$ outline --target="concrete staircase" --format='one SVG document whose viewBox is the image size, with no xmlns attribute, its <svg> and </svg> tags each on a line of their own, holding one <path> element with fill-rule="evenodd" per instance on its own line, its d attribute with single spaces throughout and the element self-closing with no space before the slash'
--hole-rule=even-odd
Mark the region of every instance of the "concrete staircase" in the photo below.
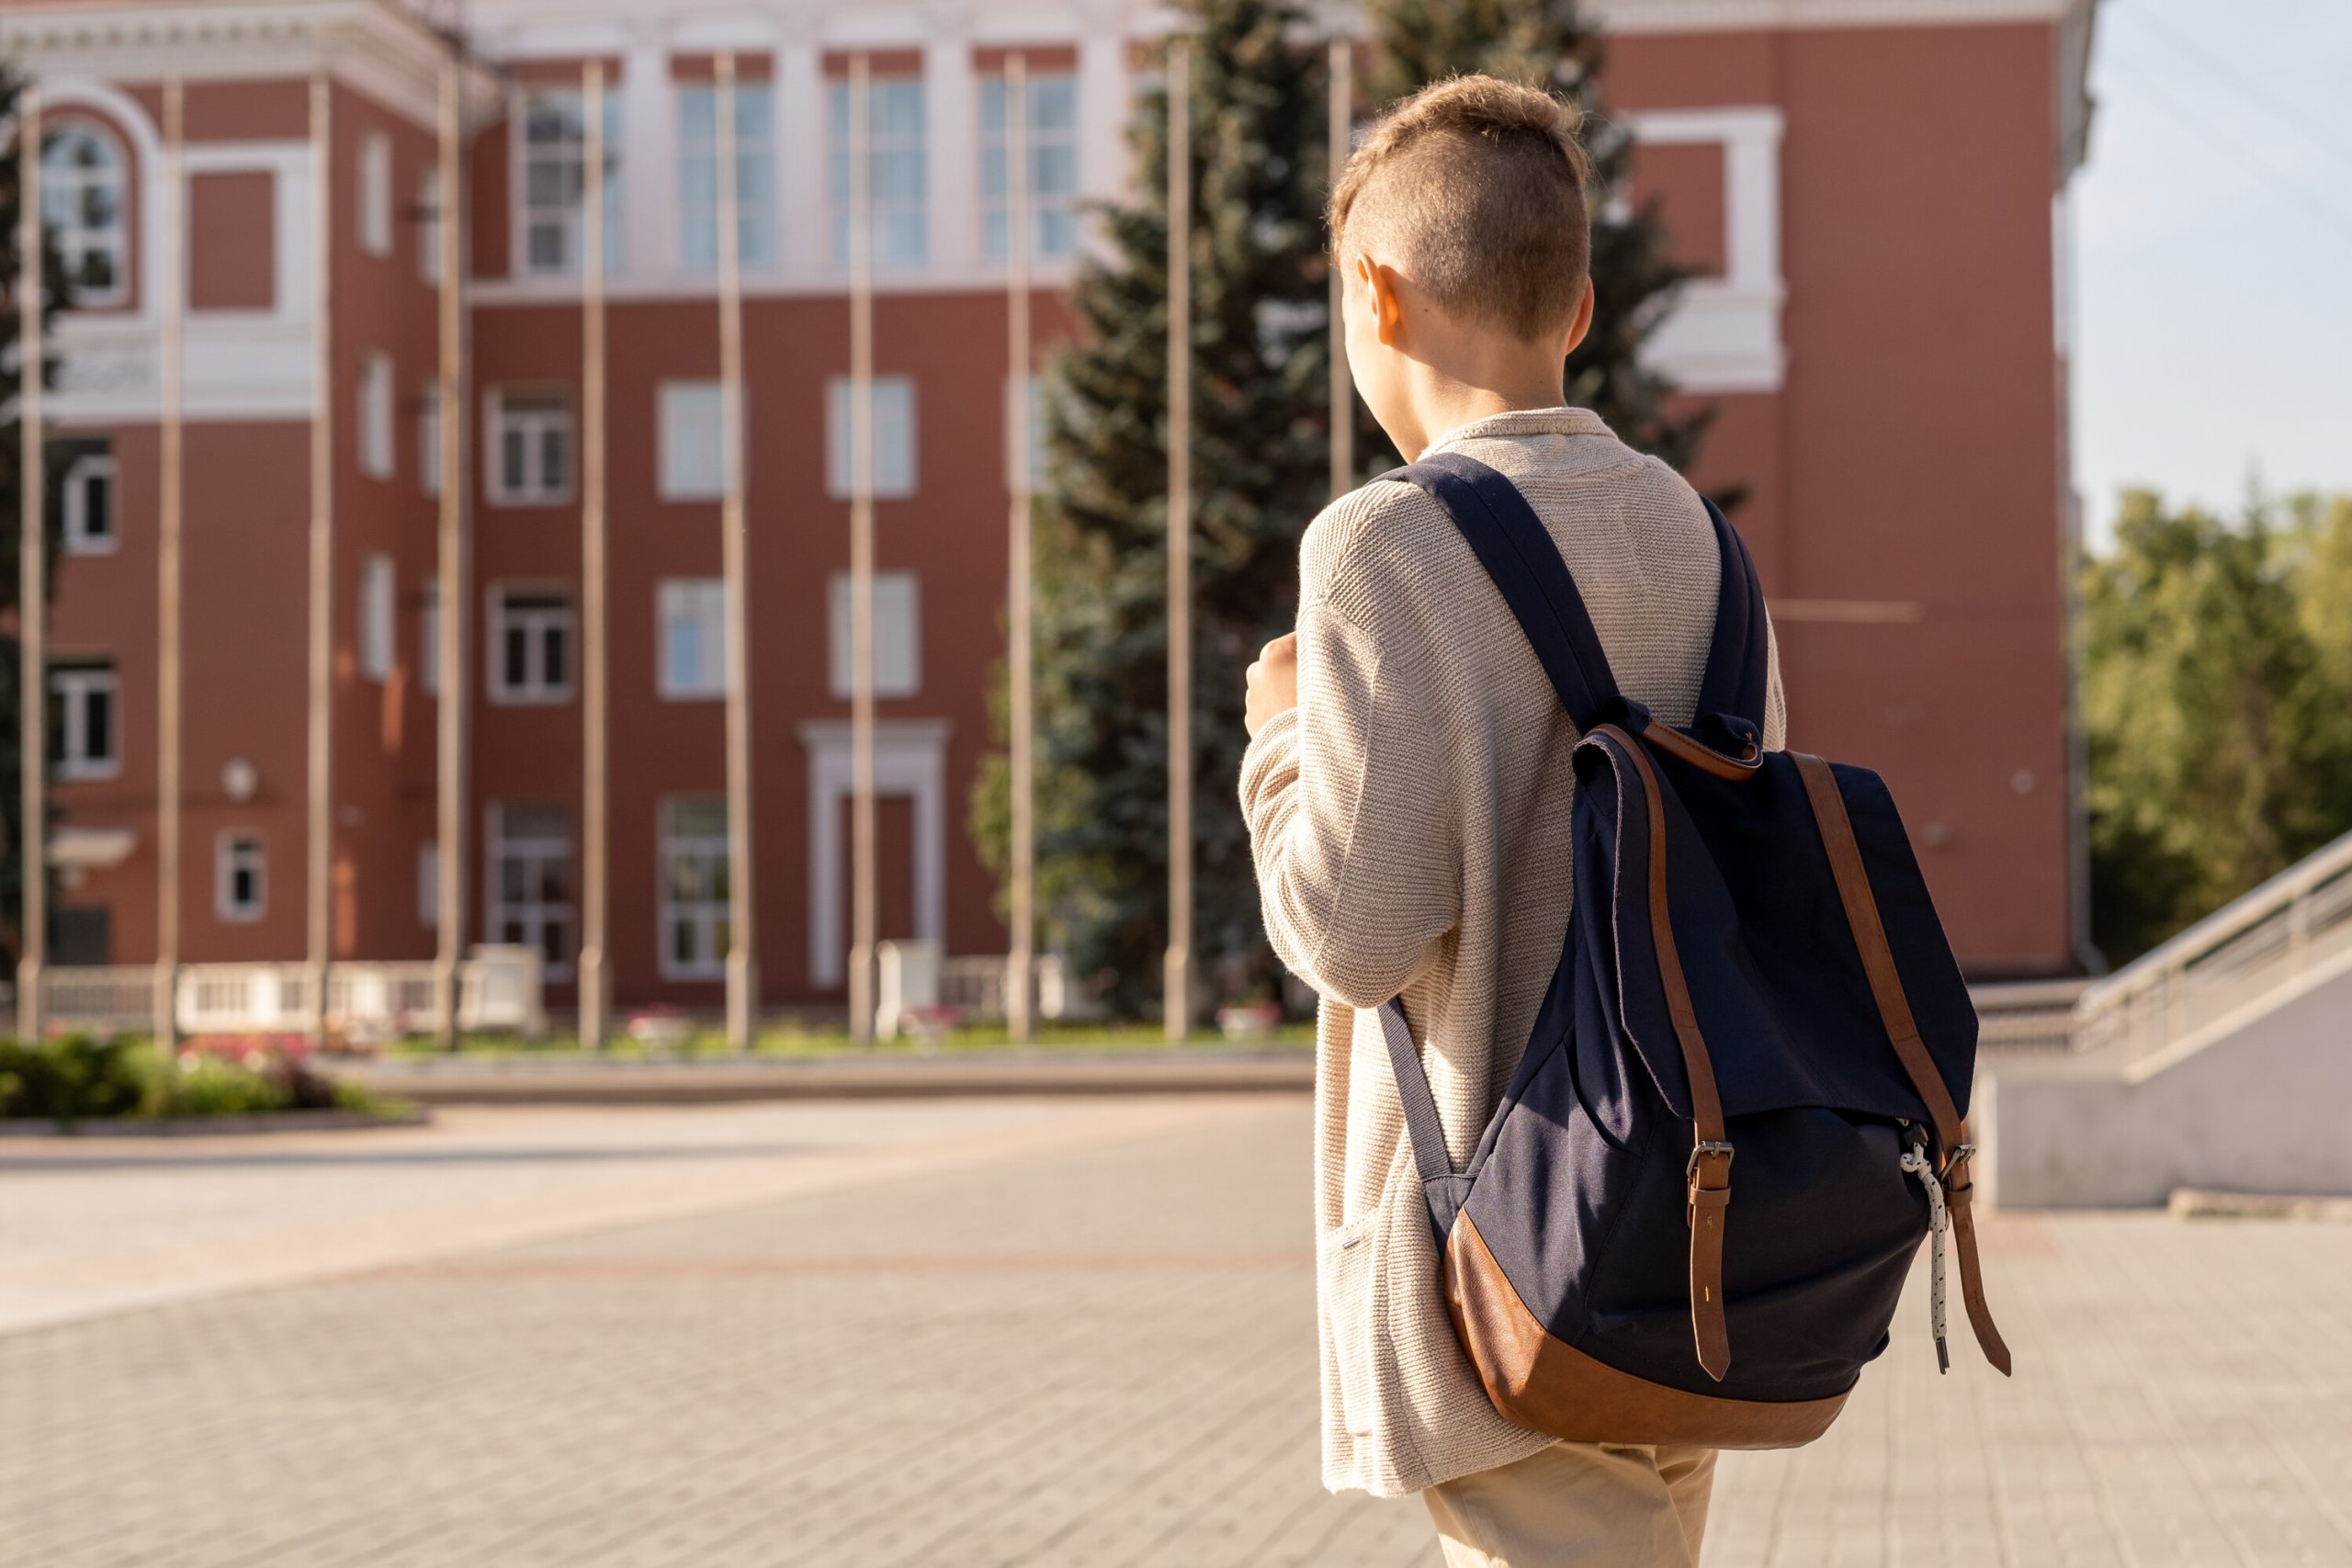
<svg viewBox="0 0 2352 1568">
<path fill-rule="evenodd" d="M 2071 1049 L 2026 1056 L 1995 1053 L 1983 1058 L 1973 1121 L 1980 1142 L 1979 1179 L 1989 1201 L 2011 1208 L 2156 1206 L 2182 1187 L 2248 1193 L 2352 1194 L 2352 834 L 2348 834 L 2084 993 L 2074 1010 Z"/>
</svg>

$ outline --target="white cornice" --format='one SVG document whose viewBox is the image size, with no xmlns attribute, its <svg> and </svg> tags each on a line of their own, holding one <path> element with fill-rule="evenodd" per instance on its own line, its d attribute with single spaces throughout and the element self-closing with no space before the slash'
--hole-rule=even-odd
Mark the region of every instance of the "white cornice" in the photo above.
<svg viewBox="0 0 2352 1568">
<path fill-rule="evenodd" d="M 233 80 L 303 75 L 320 70 L 419 120 L 430 122 L 436 103 L 438 70 L 448 53 L 446 42 L 390 0 L 237 0 L 222 4 L 81 2 L 0 9 L 0 50 L 37 76 L 80 75 L 121 82 Z M 478 105 L 492 95 L 491 78 L 478 68 L 469 68 L 468 95 Z"/>
<path fill-rule="evenodd" d="M 2007 22 L 2054 23 L 2072 7 L 2075 0 L 1589 0 L 1592 14 L 1606 30 L 1618 34 L 1979 24 Z"/>
</svg>

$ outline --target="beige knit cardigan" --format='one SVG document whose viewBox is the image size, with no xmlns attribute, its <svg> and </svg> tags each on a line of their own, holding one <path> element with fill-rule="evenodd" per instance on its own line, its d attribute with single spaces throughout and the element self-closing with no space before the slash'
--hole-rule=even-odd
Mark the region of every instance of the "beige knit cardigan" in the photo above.
<svg viewBox="0 0 2352 1568">
<path fill-rule="evenodd" d="M 1312 523 L 1302 543 L 1298 707 L 1267 723 L 1246 750 L 1239 782 L 1270 940 L 1283 962 L 1318 992 L 1316 1208 L 1325 1485 L 1395 1495 L 1522 1458 L 1548 1441 L 1495 1411 L 1454 1336 L 1441 1291 L 1439 1263 L 1374 1009 L 1400 992 L 1415 1025 L 1455 1168 L 1469 1158 L 1522 1051 L 1564 940 L 1570 904 L 1570 752 L 1577 736 L 1501 597 L 1444 513 L 1415 486 L 1376 482 L 1338 499 Z M 1566 408 L 1509 413 L 1468 424 L 1432 447 L 1476 457 L 1515 481 L 1562 548 L 1623 690 L 1669 724 L 1690 720 L 1709 645 L 1719 580 L 1719 558 L 1701 501 L 1671 468 L 1623 445 L 1592 412 Z M 1765 740 L 1781 747 L 1786 728 L 1775 650 Z"/>
</svg>

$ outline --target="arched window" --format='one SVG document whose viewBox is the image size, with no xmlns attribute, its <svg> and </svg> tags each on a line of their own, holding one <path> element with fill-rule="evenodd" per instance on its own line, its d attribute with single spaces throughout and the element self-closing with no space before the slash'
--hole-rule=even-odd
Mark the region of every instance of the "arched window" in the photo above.
<svg viewBox="0 0 2352 1568">
<path fill-rule="evenodd" d="M 116 141 L 95 127 L 70 122 L 52 131 L 41 159 L 41 206 L 44 221 L 62 257 L 67 286 L 65 302 L 71 306 L 102 306 L 120 302 L 126 294 L 128 258 L 125 160 Z"/>
</svg>

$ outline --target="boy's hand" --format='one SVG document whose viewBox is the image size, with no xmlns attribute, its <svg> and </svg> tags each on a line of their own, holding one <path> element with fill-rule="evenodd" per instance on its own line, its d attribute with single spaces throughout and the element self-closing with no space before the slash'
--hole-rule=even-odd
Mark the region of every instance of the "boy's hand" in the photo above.
<svg viewBox="0 0 2352 1568">
<path fill-rule="evenodd" d="M 1296 667 L 1297 634 L 1290 632 L 1264 646 L 1259 660 L 1250 665 L 1246 678 L 1245 729 L 1253 738 L 1273 716 L 1296 706 Z"/>
</svg>

